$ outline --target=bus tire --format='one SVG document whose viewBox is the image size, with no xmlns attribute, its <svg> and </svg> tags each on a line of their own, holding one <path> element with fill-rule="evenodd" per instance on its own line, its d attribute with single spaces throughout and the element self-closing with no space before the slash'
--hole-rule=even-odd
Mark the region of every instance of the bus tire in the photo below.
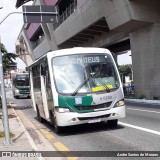
<svg viewBox="0 0 160 160">
<path fill-rule="evenodd" d="M 18 96 L 14 96 L 15 99 L 18 99 L 20 97 Z"/>
<path fill-rule="evenodd" d="M 28 99 L 31 99 L 31 96 L 27 96 Z"/>
<path fill-rule="evenodd" d="M 114 119 L 116 120 L 109 120 L 107 121 L 107 125 L 110 127 L 117 127 L 118 123 L 118 119 Z"/>
<path fill-rule="evenodd" d="M 37 118 L 40 123 L 43 123 L 44 121 L 44 119 L 40 116 L 40 112 L 39 111 L 38 106 L 36 106 L 37 114 Z"/>
<path fill-rule="evenodd" d="M 58 126 L 56 118 L 53 112 L 51 110 L 50 112 L 51 122 L 53 126 L 55 131 L 57 134 L 62 133 L 62 127 Z"/>
</svg>

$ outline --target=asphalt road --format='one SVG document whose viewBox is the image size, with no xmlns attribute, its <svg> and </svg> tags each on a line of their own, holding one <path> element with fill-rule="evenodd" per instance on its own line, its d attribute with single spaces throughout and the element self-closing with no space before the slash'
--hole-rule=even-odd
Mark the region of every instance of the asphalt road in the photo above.
<svg viewBox="0 0 160 160">
<path fill-rule="evenodd" d="M 8 91 L 7 96 L 12 102 L 16 104 L 15 106 L 22 110 L 29 119 L 33 122 L 35 126 L 39 126 L 47 130 L 51 134 L 55 136 L 56 141 L 58 141 L 65 146 L 71 151 L 160 151 L 160 106 L 156 105 L 146 104 L 130 103 L 126 103 L 126 118 L 120 119 L 117 128 L 109 128 L 106 123 L 89 124 L 71 127 L 66 127 L 63 134 L 59 135 L 56 135 L 51 125 L 47 122 L 42 124 L 39 123 L 36 118 L 36 114 L 33 110 L 31 100 L 29 99 L 16 99 L 12 98 L 12 95 L 10 91 Z M 51 144 L 54 143 L 55 140 L 50 140 Z M 157 159 L 149 157 L 144 159 Z M 98 159 L 93 157 L 87 159 Z M 105 159 L 104 157 L 100 159 Z M 114 159 L 113 157 L 109 159 Z M 118 158 L 121 159 L 123 158 Z"/>
</svg>

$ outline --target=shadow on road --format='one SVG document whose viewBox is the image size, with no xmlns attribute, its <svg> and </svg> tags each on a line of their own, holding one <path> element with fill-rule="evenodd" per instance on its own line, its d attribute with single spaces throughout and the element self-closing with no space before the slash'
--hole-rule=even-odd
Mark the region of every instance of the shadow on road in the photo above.
<svg viewBox="0 0 160 160">
<path fill-rule="evenodd" d="M 97 132 L 102 132 L 106 131 L 115 130 L 124 129 L 125 127 L 121 125 L 117 125 L 117 127 L 111 127 L 107 125 L 107 122 L 98 122 L 100 123 L 88 124 L 84 124 L 72 126 L 63 127 L 63 131 L 60 135 L 59 133 L 58 136 L 70 136 L 74 135 L 83 134 Z M 54 130 L 54 128 L 49 122 L 45 121 L 44 121 L 43 125 L 52 132 L 56 134 Z M 33 118 L 38 121 L 37 117 Z"/>
<path fill-rule="evenodd" d="M 117 127 L 111 127 L 106 123 L 108 122 L 98 122 L 100 123 L 84 124 L 72 126 L 63 127 L 63 132 L 58 136 L 70 136 L 74 135 L 90 133 L 95 132 L 102 132 L 106 131 L 115 130 L 124 129 L 125 127 L 121 125 L 118 124 Z M 44 128 L 44 127 L 48 129 L 52 132 L 56 134 L 54 130 L 54 127 L 48 122 L 44 120 L 44 123 L 40 123 L 37 118 L 35 114 L 34 114 L 33 118 L 35 119 L 37 123 L 41 125 L 42 128 Z M 27 109 L 29 110 L 33 107 L 31 106 L 24 106 L 22 107 L 16 107 L 13 109 L 18 110 L 27 110 Z"/>
</svg>

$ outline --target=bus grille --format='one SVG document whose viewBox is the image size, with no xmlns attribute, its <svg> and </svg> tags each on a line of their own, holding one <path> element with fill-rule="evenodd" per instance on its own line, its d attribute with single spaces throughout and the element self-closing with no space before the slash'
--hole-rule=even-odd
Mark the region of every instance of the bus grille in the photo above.
<svg viewBox="0 0 160 160">
<path fill-rule="evenodd" d="M 22 90 L 18 92 L 21 94 L 27 94 L 31 93 L 27 90 Z"/>
<path fill-rule="evenodd" d="M 85 106 L 73 106 L 79 111 L 83 111 L 97 109 L 101 109 L 106 108 L 107 110 L 110 106 L 112 102 L 108 102 L 106 103 L 97 105 Z"/>
<path fill-rule="evenodd" d="M 107 118 L 111 116 L 111 114 L 105 114 L 107 115 L 103 115 L 95 117 L 76 117 L 80 120 L 88 120 L 100 118 Z"/>
</svg>

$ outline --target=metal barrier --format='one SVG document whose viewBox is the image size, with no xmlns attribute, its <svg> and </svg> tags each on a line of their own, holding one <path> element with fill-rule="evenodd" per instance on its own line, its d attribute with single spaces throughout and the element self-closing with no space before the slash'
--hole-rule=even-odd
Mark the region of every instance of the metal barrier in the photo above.
<svg viewBox="0 0 160 160">
<path fill-rule="evenodd" d="M 127 96 L 131 95 L 130 96 L 136 95 L 135 94 L 134 87 L 132 86 L 123 86 L 124 95 Z"/>
<path fill-rule="evenodd" d="M 57 23 L 56 28 L 66 20 L 77 8 L 77 4 L 75 0 L 63 13 L 59 18 L 59 22 Z"/>
<path fill-rule="evenodd" d="M 40 36 L 38 40 L 36 40 L 33 44 L 33 49 L 35 49 L 45 38 L 45 36 L 43 35 L 41 36 Z"/>
</svg>

